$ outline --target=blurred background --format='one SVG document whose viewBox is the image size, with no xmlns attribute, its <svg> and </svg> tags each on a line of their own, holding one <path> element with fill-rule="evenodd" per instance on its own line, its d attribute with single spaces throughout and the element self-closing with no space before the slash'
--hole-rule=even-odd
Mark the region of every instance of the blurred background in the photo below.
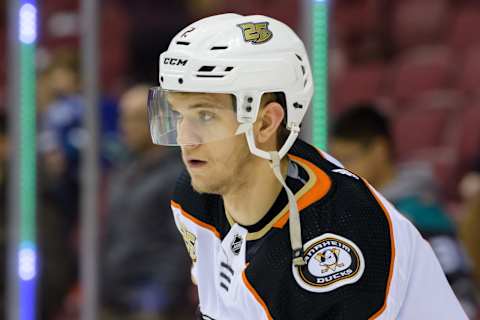
<svg viewBox="0 0 480 320">
<path fill-rule="evenodd" d="M 480 34 L 480 2 L 475 0 L 331 0 L 329 40 L 329 120 L 331 152 L 353 171 L 363 175 L 401 209 L 417 226 L 435 250 L 452 286 L 472 319 L 478 317 L 478 289 L 480 285 Z M 170 188 L 181 166 L 177 151 L 151 146 L 146 117 L 146 98 L 149 86 L 157 86 L 158 58 L 178 31 L 197 19 L 219 13 L 264 14 L 281 20 L 298 32 L 309 46 L 310 40 L 308 0 L 175 0 L 101 0 L 99 4 L 99 121 L 100 175 L 98 201 L 98 319 L 193 319 L 196 307 L 195 289 L 189 278 L 189 257 L 170 217 L 169 200 Z M 38 252 L 37 297 L 37 319 L 68 320 L 80 319 L 83 304 L 80 276 L 80 238 L 81 164 L 85 133 L 83 122 L 86 110 L 82 92 L 80 42 L 80 0 L 44 0 L 37 3 L 39 26 L 36 51 L 37 197 L 36 223 Z M 8 235 L 7 182 L 11 149 L 16 148 L 8 134 L 7 74 L 8 70 L 7 1 L 0 2 L 0 162 L 0 270 L 6 278 Z M 0 319 L 6 318 L 7 300 L 6 281 L 0 281 Z"/>
</svg>

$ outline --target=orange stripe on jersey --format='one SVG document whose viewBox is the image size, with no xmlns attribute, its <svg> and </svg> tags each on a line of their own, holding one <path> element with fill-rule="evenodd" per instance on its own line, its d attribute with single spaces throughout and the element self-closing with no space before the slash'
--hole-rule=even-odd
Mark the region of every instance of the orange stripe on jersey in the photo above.
<svg viewBox="0 0 480 320">
<path fill-rule="evenodd" d="M 242 274 L 242 278 L 245 284 L 248 289 L 252 294 L 257 302 L 261 305 L 267 317 L 267 319 L 271 320 L 273 319 L 268 309 L 268 308 L 263 300 L 253 287 L 248 280 L 246 276 L 245 271 L 243 271 Z M 247 268 L 249 264 L 247 264 L 245 269 Z"/>
<path fill-rule="evenodd" d="M 368 319 L 372 320 L 377 318 L 383 313 L 387 306 L 387 300 L 390 288 L 391 281 L 393 276 L 393 272 L 395 256 L 395 243 L 393 235 L 394 230 L 393 229 L 392 220 L 391 222 L 390 216 L 387 210 L 384 206 L 382 202 L 377 196 L 372 188 L 364 178 L 363 180 L 370 190 L 372 194 L 378 203 L 381 207 L 387 219 L 389 227 L 390 232 L 391 248 L 391 259 L 388 278 L 387 283 L 384 302 L 382 306 L 373 316 Z"/>
<path fill-rule="evenodd" d="M 312 189 L 308 191 L 303 196 L 298 199 L 297 203 L 299 211 L 307 207 L 311 204 L 317 201 L 327 194 L 330 188 L 332 183 L 330 179 L 326 173 L 310 162 L 306 160 L 296 156 L 289 154 L 289 157 L 307 167 L 315 174 L 316 178 L 316 182 Z M 288 220 L 289 214 L 288 210 L 272 227 L 279 228 L 283 228 Z"/>
<path fill-rule="evenodd" d="M 185 211 L 180 205 L 172 200 L 171 202 L 171 206 L 176 208 L 179 209 L 183 216 L 190 220 L 194 223 L 213 232 L 217 238 L 220 238 L 220 234 L 215 227 L 202 221 L 201 221 Z"/>
</svg>

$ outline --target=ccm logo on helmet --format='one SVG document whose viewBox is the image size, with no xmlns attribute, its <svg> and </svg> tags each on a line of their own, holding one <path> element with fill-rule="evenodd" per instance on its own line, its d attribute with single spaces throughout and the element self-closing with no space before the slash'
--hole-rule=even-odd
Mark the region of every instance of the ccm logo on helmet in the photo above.
<svg viewBox="0 0 480 320">
<path fill-rule="evenodd" d="M 177 58 L 170 58 L 166 57 L 163 62 L 164 64 L 173 65 L 178 65 L 185 66 L 187 64 L 188 60 L 185 60 Z"/>
</svg>

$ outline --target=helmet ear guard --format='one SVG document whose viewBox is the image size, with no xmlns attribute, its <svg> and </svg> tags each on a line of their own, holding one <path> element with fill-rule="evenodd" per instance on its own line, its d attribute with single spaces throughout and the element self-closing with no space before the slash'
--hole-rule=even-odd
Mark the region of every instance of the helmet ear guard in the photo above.
<svg viewBox="0 0 480 320">
<path fill-rule="evenodd" d="M 257 92 L 251 91 L 253 92 L 245 92 L 245 94 L 236 96 L 237 106 L 237 121 L 242 124 L 245 123 L 253 123 L 256 121 L 260 107 L 261 100 L 263 93 L 261 92 Z"/>
</svg>

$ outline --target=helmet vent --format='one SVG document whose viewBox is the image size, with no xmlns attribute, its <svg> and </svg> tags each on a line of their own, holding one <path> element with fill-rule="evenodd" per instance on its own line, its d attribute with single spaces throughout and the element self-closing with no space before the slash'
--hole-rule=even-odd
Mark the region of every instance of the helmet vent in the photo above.
<svg viewBox="0 0 480 320">
<path fill-rule="evenodd" d="M 232 71 L 235 68 L 232 66 L 225 66 L 227 67 L 219 66 L 208 66 L 204 65 L 199 68 L 197 72 L 196 77 L 203 78 L 222 78 L 226 76 L 228 72 Z M 222 71 L 214 73 L 212 73 L 216 68 L 219 69 L 223 69 L 223 73 Z"/>
<path fill-rule="evenodd" d="M 186 46 L 190 45 L 190 42 L 181 41 L 177 41 L 176 44 L 178 45 L 182 45 Z"/>
<path fill-rule="evenodd" d="M 303 60 L 300 55 L 296 54 L 295 54 L 297 58 L 299 61 L 303 61 Z"/>
<path fill-rule="evenodd" d="M 215 46 L 210 49 L 211 50 L 225 50 L 229 47 L 227 46 Z"/>
<path fill-rule="evenodd" d="M 303 75 L 307 74 L 306 73 L 305 68 L 302 64 L 301 67 Z"/>
<path fill-rule="evenodd" d="M 225 75 L 215 74 L 197 74 L 196 76 L 199 78 L 223 78 L 224 76 Z"/>
<path fill-rule="evenodd" d="M 215 68 L 215 66 L 203 66 L 197 71 L 200 72 L 210 72 L 214 70 Z"/>
</svg>

